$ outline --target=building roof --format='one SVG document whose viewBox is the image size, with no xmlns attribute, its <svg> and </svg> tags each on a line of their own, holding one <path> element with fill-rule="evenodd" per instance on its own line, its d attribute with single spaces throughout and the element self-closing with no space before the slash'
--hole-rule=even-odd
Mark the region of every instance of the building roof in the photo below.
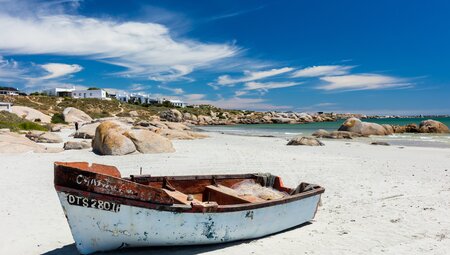
<svg viewBox="0 0 450 255">
<path fill-rule="evenodd" d="M 9 91 L 11 91 L 18 92 L 19 90 L 15 88 L 11 87 L 0 87 L 0 90 Z"/>
</svg>

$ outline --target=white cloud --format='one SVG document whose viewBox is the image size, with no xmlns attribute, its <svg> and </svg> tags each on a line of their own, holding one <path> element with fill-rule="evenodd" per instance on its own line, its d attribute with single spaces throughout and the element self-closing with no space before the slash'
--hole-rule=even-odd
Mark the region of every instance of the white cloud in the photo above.
<svg viewBox="0 0 450 255">
<path fill-rule="evenodd" d="M 81 71 L 83 69 L 80 65 L 74 64 L 71 65 L 59 63 L 48 63 L 40 66 L 49 74 L 35 79 L 42 80 L 52 79 L 57 78 L 64 76 Z"/>
<path fill-rule="evenodd" d="M 302 84 L 301 82 L 267 82 L 263 83 L 257 82 L 246 82 L 245 85 L 244 90 L 259 90 L 266 91 L 272 89 L 283 88 L 295 86 Z"/>
<path fill-rule="evenodd" d="M 172 88 L 161 85 L 159 85 L 158 88 L 166 90 L 178 95 L 181 94 L 185 93 L 183 92 L 185 91 L 181 88 Z"/>
<path fill-rule="evenodd" d="M 217 84 L 222 85 L 232 85 L 238 83 L 253 81 L 262 79 L 274 76 L 288 72 L 292 71 L 294 69 L 289 67 L 283 67 L 285 68 L 266 70 L 268 71 L 244 71 L 244 76 L 240 78 L 232 78 L 228 75 L 224 75 L 220 76 L 217 80 Z"/>
<path fill-rule="evenodd" d="M 238 51 L 236 47 L 226 44 L 209 44 L 188 40 L 176 40 L 171 37 L 169 29 L 162 25 L 154 23 L 132 22 L 120 22 L 103 19 L 61 14 L 57 15 L 49 14 L 25 17 L 7 14 L 0 11 L 0 51 L 10 54 L 19 55 L 29 55 L 50 54 L 70 56 L 82 56 L 127 68 L 122 74 L 133 76 L 146 76 L 152 79 L 163 79 L 164 74 L 168 74 L 170 80 L 192 72 L 193 68 L 206 67 L 216 61 L 236 55 Z"/>
<path fill-rule="evenodd" d="M 237 97 L 242 96 L 248 94 L 248 91 L 247 91 L 237 90 L 239 91 L 235 91 L 235 96 Z"/>
<path fill-rule="evenodd" d="M 147 78 L 150 80 L 164 82 L 172 81 L 177 80 L 192 72 L 193 68 L 188 66 L 182 65 L 174 65 L 176 66 L 172 66 L 172 69 L 165 73 L 161 73 L 153 75 L 151 75 Z M 191 79 L 187 79 L 191 81 L 193 80 Z"/>
<path fill-rule="evenodd" d="M 148 89 L 149 89 L 150 86 L 148 86 L 138 83 L 134 83 L 136 84 L 133 84 L 129 86 L 129 90 L 134 91 L 144 91 Z"/>
<path fill-rule="evenodd" d="M 45 82 L 35 83 L 30 82 L 25 84 L 24 89 L 25 91 L 30 92 L 41 91 L 45 89 L 54 88 L 71 88 L 75 87 L 77 89 L 86 89 L 90 87 L 95 87 L 94 85 L 92 86 L 85 85 L 72 83 L 68 82 L 63 82 L 56 80 L 46 80 Z"/>
<path fill-rule="evenodd" d="M 4 59 L 1 55 L 0 57 L 0 81 L 5 82 L 10 82 L 18 80 L 24 73 L 24 72 L 19 66 L 18 62 L 10 59 Z"/>
<path fill-rule="evenodd" d="M 230 98 L 221 98 L 217 100 L 211 100 L 203 99 L 186 101 L 192 104 L 208 104 L 225 109 L 254 110 L 266 111 L 267 110 L 283 110 L 292 109 L 292 106 L 280 105 L 273 105 L 269 103 L 264 99 L 258 98 L 250 98 L 232 97 Z"/>
<path fill-rule="evenodd" d="M 354 75 L 332 76 L 319 78 L 327 83 L 318 87 L 320 89 L 329 91 L 334 90 L 371 90 L 380 89 L 401 88 L 405 88 L 412 87 L 413 84 L 408 82 L 406 79 L 398 78 L 390 76 L 375 74 L 352 74 Z"/>
<path fill-rule="evenodd" d="M 202 100 L 207 96 L 204 94 L 187 94 L 183 96 L 184 100 L 189 102 L 192 101 Z"/>
<path fill-rule="evenodd" d="M 321 66 L 315 66 L 309 67 L 296 71 L 292 74 L 292 77 L 310 77 L 329 76 L 344 75 L 349 73 L 349 71 L 354 67 L 352 66 L 330 65 L 325 65 Z"/>
</svg>

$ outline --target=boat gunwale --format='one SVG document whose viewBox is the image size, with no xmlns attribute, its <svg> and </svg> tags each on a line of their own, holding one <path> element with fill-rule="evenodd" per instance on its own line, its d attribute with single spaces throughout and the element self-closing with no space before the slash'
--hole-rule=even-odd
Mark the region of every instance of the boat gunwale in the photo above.
<svg viewBox="0 0 450 255">
<path fill-rule="evenodd" d="M 205 213 L 205 211 L 200 211 L 196 210 L 192 207 L 193 206 L 175 203 L 171 205 L 153 203 L 135 200 L 122 197 L 119 197 L 106 194 L 102 194 L 93 192 L 55 185 L 55 189 L 60 192 L 77 195 L 85 197 L 108 201 L 116 202 L 125 205 L 163 211 L 189 213 Z M 212 211 L 207 211 L 207 213 L 219 213 L 241 211 L 251 210 L 280 205 L 293 202 L 324 193 L 325 189 L 322 187 L 318 187 L 318 188 L 279 199 L 262 202 L 228 205 L 219 205 Z"/>
<path fill-rule="evenodd" d="M 66 170 L 76 170 L 73 172 L 84 173 L 96 179 L 108 178 L 113 181 L 119 181 L 126 182 L 121 185 L 127 185 L 132 182 L 137 187 L 147 187 L 150 192 L 154 192 L 161 193 L 162 189 L 153 187 L 139 183 L 139 181 L 158 182 L 167 180 L 172 181 L 179 180 L 183 181 L 194 180 L 212 180 L 213 182 L 228 179 L 255 179 L 259 173 L 233 174 L 199 175 L 163 176 L 139 175 L 130 175 L 130 177 L 121 177 L 119 170 L 112 166 L 93 164 L 92 166 L 103 168 L 104 166 L 109 169 L 114 168 L 112 172 L 117 176 L 89 169 L 89 163 L 85 162 L 55 162 L 55 175 L 54 186 L 57 191 L 80 195 L 84 197 L 117 202 L 121 204 L 164 211 L 200 213 L 211 212 L 222 212 L 241 211 L 273 206 L 292 202 L 303 199 L 308 197 L 322 194 L 326 190 L 318 185 L 314 185 L 313 189 L 284 197 L 280 199 L 269 200 L 261 202 L 256 202 L 240 204 L 218 205 L 213 205 L 214 201 L 211 201 L 211 207 L 207 206 L 210 203 L 205 201 L 203 206 L 195 205 L 191 203 L 190 205 L 176 203 L 171 196 L 164 192 L 165 196 L 169 196 L 171 203 L 167 203 L 168 199 L 145 200 L 135 195 L 130 197 L 122 193 L 106 191 L 99 189 L 86 188 L 83 186 L 72 185 L 73 181 L 68 176 L 73 175 Z M 277 178 L 281 180 L 277 175 Z"/>
</svg>

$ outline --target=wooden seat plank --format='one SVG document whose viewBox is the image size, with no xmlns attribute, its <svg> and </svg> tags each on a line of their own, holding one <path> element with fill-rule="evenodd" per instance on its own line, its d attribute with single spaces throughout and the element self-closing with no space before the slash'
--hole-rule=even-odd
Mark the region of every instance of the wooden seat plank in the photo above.
<svg viewBox="0 0 450 255">
<path fill-rule="evenodd" d="M 193 199 L 193 200 L 188 201 L 188 195 L 186 195 L 186 194 L 176 190 L 174 191 L 169 190 L 167 189 L 163 189 L 165 192 L 175 200 L 180 203 L 187 205 L 189 205 L 193 202 L 201 204 L 202 202 L 194 198 Z"/>
<path fill-rule="evenodd" d="M 210 193 L 212 197 L 211 200 L 215 200 L 214 197 L 222 196 L 223 200 L 226 204 L 241 203 L 248 203 L 265 202 L 266 200 L 250 195 L 239 195 L 238 192 L 228 187 L 218 184 L 220 185 L 214 186 L 216 185 L 210 185 L 206 186 L 206 188 Z M 222 204 L 224 203 L 220 203 L 218 204 Z"/>
</svg>

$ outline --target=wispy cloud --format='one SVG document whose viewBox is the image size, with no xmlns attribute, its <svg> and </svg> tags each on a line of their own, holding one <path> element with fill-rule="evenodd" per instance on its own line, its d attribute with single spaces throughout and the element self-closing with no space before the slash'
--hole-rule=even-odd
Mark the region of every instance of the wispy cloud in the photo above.
<svg viewBox="0 0 450 255">
<path fill-rule="evenodd" d="M 135 84 L 131 84 L 128 88 L 130 91 L 137 92 L 148 90 L 151 87 L 143 84 L 137 83 L 133 83 Z"/>
<path fill-rule="evenodd" d="M 172 92 L 174 94 L 179 95 L 184 93 L 184 90 L 181 88 L 171 88 L 166 86 L 160 85 L 159 84 L 158 88 Z"/>
<path fill-rule="evenodd" d="M 134 22 L 123 22 L 110 19 L 90 18 L 77 15 L 55 14 L 48 13 L 25 17 L 0 10 L 0 51 L 8 54 L 25 55 L 53 54 L 67 56 L 81 56 L 124 67 L 126 70 L 120 74 L 131 76 L 144 76 L 158 80 L 164 79 L 164 74 L 168 74 L 169 79 L 175 79 L 191 72 L 196 68 L 206 67 L 217 61 L 236 55 L 239 49 L 231 44 L 211 44 L 182 39 L 174 39 L 166 26 L 154 23 Z"/>
<path fill-rule="evenodd" d="M 54 63 L 50 63 L 39 66 L 42 67 L 48 74 L 44 76 L 36 78 L 33 79 L 38 80 L 44 80 L 53 79 L 65 76 L 71 74 L 79 72 L 83 69 L 80 65 L 75 64 L 69 65 L 70 64 Z"/>
<path fill-rule="evenodd" d="M 226 109 L 235 109 L 258 110 L 264 111 L 269 110 L 283 110 L 292 109 L 292 106 L 280 105 L 274 105 L 269 103 L 266 99 L 258 98 L 246 98 L 238 97 L 224 98 L 220 98 L 216 100 L 209 100 L 202 97 L 198 99 L 192 98 L 188 100 L 188 98 L 184 98 L 188 103 L 195 104 L 209 104 Z"/>
<path fill-rule="evenodd" d="M 159 73 L 152 75 L 151 75 L 147 78 L 150 80 L 164 82 L 174 81 L 179 79 L 182 78 L 186 79 L 190 81 L 194 80 L 184 77 L 193 71 L 193 68 L 189 66 L 179 65 L 174 65 L 176 66 L 172 66 L 172 69 L 166 72 Z"/>
<path fill-rule="evenodd" d="M 207 21 L 212 21 L 229 18 L 234 17 L 245 14 L 255 11 L 259 10 L 265 7 L 266 6 L 259 6 L 259 7 L 251 9 L 246 10 L 242 10 L 233 12 L 231 12 L 219 15 L 208 18 Z"/>
<path fill-rule="evenodd" d="M 263 71 L 244 71 L 244 76 L 239 78 L 232 78 L 228 75 L 223 75 L 218 77 L 217 82 L 218 85 L 233 85 L 237 83 L 249 82 L 266 78 L 278 75 L 289 72 L 293 70 L 293 68 L 287 67 L 283 67 L 285 68 L 274 69 Z"/>
<path fill-rule="evenodd" d="M 24 71 L 19 67 L 19 63 L 16 61 L 11 59 L 7 59 L 3 58 L 0 54 L 0 81 L 7 82 L 15 81 L 21 77 L 24 73 Z"/>
<path fill-rule="evenodd" d="M 188 101 L 186 102 L 191 102 L 201 100 L 202 100 L 207 96 L 204 94 L 187 94 L 183 96 L 184 100 Z"/>
<path fill-rule="evenodd" d="M 317 87 L 319 89 L 328 91 L 337 90 L 343 91 L 364 90 L 386 89 L 401 88 L 409 88 L 413 86 L 407 79 L 394 77 L 385 75 L 373 74 L 352 74 L 354 75 L 331 76 L 323 77 L 319 78 L 326 83 Z"/>
<path fill-rule="evenodd" d="M 329 76 L 344 75 L 349 73 L 350 71 L 354 66 L 332 65 L 324 65 L 320 66 L 313 66 L 309 67 L 299 70 L 295 71 L 292 75 L 292 77 L 312 77 Z"/>
<path fill-rule="evenodd" d="M 247 90 L 258 90 L 267 91 L 273 89 L 290 87 L 295 86 L 302 84 L 302 82 L 263 82 L 265 83 L 257 82 L 246 82 L 244 88 L 242 89 Z"/>
</svg>

